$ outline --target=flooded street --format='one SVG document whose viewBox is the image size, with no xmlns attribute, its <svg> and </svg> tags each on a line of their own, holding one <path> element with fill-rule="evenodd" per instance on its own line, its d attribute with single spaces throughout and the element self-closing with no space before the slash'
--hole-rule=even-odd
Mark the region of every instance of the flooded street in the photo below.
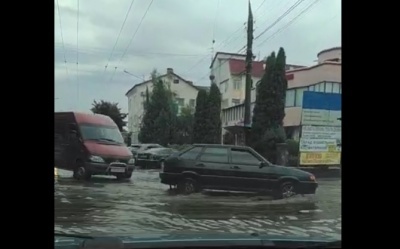
<svg viewBox="0 0 400 249">
<path fill-rule="evenodd" d="M 255 233 L 272 235 L 323 236 L 341 238 L 341 180 L 319 180 L 319 186 L 316 196 L 297 197 L 289 200 L 272 200 L 268 197 L 237 194 L 216 193 L 198 194 L 187 196 L 177 195 L 159 181 L 158 171 L 135 171 L 130 181 L 118 181 L 112 177 L 95 177 L 89 182 L 78 182 L 72 178 L 72 172 L 58 170 L 58 175 L 55 179 L 55 230 L 59 232 L 117 235 L 152 233 L 180 233 L 201 232 Z"/>
</svg>

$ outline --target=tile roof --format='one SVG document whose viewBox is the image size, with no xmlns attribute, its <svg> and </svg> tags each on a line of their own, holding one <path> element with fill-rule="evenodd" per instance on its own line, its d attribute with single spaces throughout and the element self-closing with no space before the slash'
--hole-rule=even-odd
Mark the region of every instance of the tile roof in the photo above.
<svg viewBox="0 0 400 249">
<path fill-rule="evenodd" d="M 244 60 L 233 59 L 229 59 L 229 66 L 231 74 L 241 74 L 245 72 L 245 68 L 246 64 Z M 252 66 L 252 76 L 255 77 L 260 78 L 263 76 L 264 72 L 264 67 L 263 69 L 264 62 L 262 61 L 253 61 Z"/>
</svg>

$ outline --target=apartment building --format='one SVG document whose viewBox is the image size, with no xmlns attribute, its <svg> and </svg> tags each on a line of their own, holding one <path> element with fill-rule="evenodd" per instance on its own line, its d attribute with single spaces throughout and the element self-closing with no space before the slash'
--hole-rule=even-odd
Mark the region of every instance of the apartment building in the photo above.
<svg viewBox="0 0 400 249">
<path fill-rule="evenodd" d="M 130 89 L 125 94 L 128 99 L 128 128 L 132 135 L 131 139 L 132 143 L 139 143 L 138 136 L 144 112 L 144 103 L 146 95 L 146 87 L 151 93 L 153 85 L 151 79 L 143 82 L 135 85 Z M 180 112 L 181 108 L 185 106 L 189 106 L 195 108 L 195 103 L 197 95 L 199 89 L 204 88 L 208 89 L 210 87 L 199 86 L 195 86 L 192 81 L 187 80 L 183 78 L 174 72 L 172 68 L 168 68 L 165 74 L 160 75 L 160 79 L 169 87 L 174 94 L 176 103 L 178 104 L 178 112 Z"/>
<path fill-rule="evenodd" d="M 334 47 L 322 51 L 317 54 L 318 60 L 317 64 L 307 67 L 295 65 L 287 65 L 287 69 L 286 74 L 288 82 L 288 87 L 286 97 L 286 103 L 284 125 L 286 132 L 289 138 L 298 139 L 300 134 L 301 119 L 303 95 L 304 91 L 310 91 L 330 93 L 337 93 L 341 94 L 342 90 L 341 83 L 341 47 Z M 222 109 L 222 133 L 229 131 L 234 132 L 238 143 L 242 143 L 243 139 L 244 103 L 237 105 L 225 105 Z M 225 99 L 234 98 L 238 96 L 244 96 L 244 83 L 242 83 L 241 93 L 236 93 L 231 95 L 227 94 L 224 97 Z M 259 72 L 261 66 L 255 66 L 253 74 L 253 79 L 260 80 L 258 76 L 262 76 L 263 72 Z M 253 88 L 251 97 L 252 109 L 254 108 L 255 97 L 255 88 Z M 225 70 L 231 69 L 231 65 L 229 57 L 225 57 L 228 62 Z M 218 71 L 214 70 L 214 73 L 219 76 Z M 244 63 L 240 69 L 244 70 Z M 220 79 L 225 77 L 220 77 Z"/>
</svg>

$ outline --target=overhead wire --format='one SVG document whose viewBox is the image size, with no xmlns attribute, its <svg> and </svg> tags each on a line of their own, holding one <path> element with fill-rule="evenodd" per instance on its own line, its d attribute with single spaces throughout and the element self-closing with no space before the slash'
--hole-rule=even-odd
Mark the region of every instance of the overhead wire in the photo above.
<svg viewBox="0 0 400 249">
<path fill-rule="evenodd" d="M 61 14 L 59 6 L 59 2 L 58 0 L 56 1 L 58 14 L 59 19 L 60 33 L 62 43 L 63 55 L 63 56 L 66 72 L 67 79 L 70 83 L 70 80 L 68 68 L 66 57 L 66 53 L 64 39 L 63 35 L 62 28 Z"/>
<path fill-rule="evenodd" d="M 141 26 L 147 14 L 151 7 L 154 0 L 151 0 L 151 1 L 148 6 L 138 25 L 129 42 L 120 58 L 120 62 L 121 62 L 129 48 L 132 42 Z"/>
<path fill-rule="evenodd" d="M 268 31 L 270 30 L 277 24 L 285 17 L 300 5 L 304 0 L 298 0 L 292 5 L 281 15 L 270 25 L 265 29 L 258 35 L 252 40 L 255 41 L 264 34 Z M 245 45 L 239 50 L 240 52 L 238 53 L 245 51 L 247 45 Z"/>
<path fill-rule="evenodd" d="M 235 34 L 242 30 L 243 30 L 243 26 L 241 26 L 225 39 L 220 43 L 216 46 L 219 50 L 228 45 L 231 38 L 234 37 Z M 206 56 L 197 61 L 192 67 L 191 67 L 185 72 L 188 73 L 195 68 L 208 57 Z M 265 4 L 266 0 L 265 0 L 256 8 L 255 13 Z M 244 46 L 237 52 L 239 53 L 245 50 L 246 46 Z M 248 23 L 246 22 L 245 21 L 243 25 L 245 25 Z"/>
<path fill-rule="evenodd" d="M 297 2 L 292 5 L 279 17 L 265 30 L 258 35 L 258 37 L 259 37 L 269 30 L 278 23 L 286 16 L 297 7 L 298 7 L 300 3 L 304 1 L 305 0 L 298 0 Z M 311 4 L 311 6 L 306 7 L 299 15 L 294 18 L 295 19 L 299 18 L 297 17 L 304 13 L 315 4 L 315 2 L 320 1 L 318 0 L 314 0 L 316 1 Z M 247 45 L 244 45 L 237 53 L 239 54 L 245 50 L 246 50 Z M 225 61 L 215 68 L 214 70 L 218 69 L 220 67 L 225 64 L 228 60 L 225 60 Z M 204 79 L 207 75 L 207 74 L 205 75 L 198 80 L 200 80 Z M 293 20 L 289 22 L 293 24 Z M 232 58 L 232 57 L 233 56 L 229 57 Z M 261 6 L 263 3 L 260 5 Z"/>
<path fill-rule="evenodd" d="M 280 21 L 285 17 L 297 7 L 305 0 L 298 0 L 298 1 L 291 6 L 290 6 L 288 10 L 287 10 L 280 16 L 270 25 L 265 29 L 258 35 L 253 39 L 254 41 L 256 40 L 264 34 L 273 27 Z"/>
<path fill-rule="evenodd" d="M 193 57 L 197 57 L 206 55 L 206 53 L 193 54 L 175 53 L 164 52 L 150 51 L 145 51 L 137 50 L 139 51 L 134 51 L 135 55 L 147 55 L 168 56 L 172 56 Z M 79 53 L 82 54 L 84 53 L 89 55 L 100 54 L 99 56 L 103 57 L 104 54 L 108 54 L 109 49 L 105 48 L 89 47 L 84 47 L 80 46 L 79 49 Z M 75 45 L 73 45 L 65 44 L 66 52 L 67 53 L 76 53 L 76 49 Z M 63 48 L 62 47 L 62 43 L 57 43 L 56 41 L 55 46 L 56 48 L 59 47 Z M 114 54 L 116 54 L 118 50 L 115 51 Z"/>
<path fill-rule="evenodd" d="M 104 69 L 103 76 L 106 71 L 109 63 L 111 59 L 115 49 L 120 37 L 126 22 L 129 15 L 131 11 L 134 1 L 135 0 L 132 0 L 129 7 L 124 19 L 124 20 L 121 26 L 120 30 L 118 34 L 115 42 L 112 49 L 107 61 L 107 62 Z"/>
<path fill-rule="evenodd" d="M 264 40 L 259 44 L 256 46 L 258 47 L 265 43 L 267 41 L 271 39 L 282 31 L 289 27 L 291 25 L 301 16 L 305 13 L 309 11 L 315 4 L 319 2 L 319 0 L 315 0 L 305 8 L 297 15 L 286 24 L 282 27 L 276 31 Z"/>
<path fill-rule="evenodd" d="M 149 4 L 139 23 L 129 42 L 119 60 L 119 63 L 117 64 L 121 64 L 121 63 L 129 48 L 132 42 L 141 26 L 152 5 L 154 0 L 151 0 L 151 2 Z M 117 70 L 118 66 L 117 67 L 116 65 L 115 70 Z M 112 77 L 110 81 L 111 84 L 111 81 L 113 77 Z"/>
<path fill-rule="evenodd" d="M 80 2 L 81 1 L 77 0 L 77 38 L 76 42 L 77 54 L 76 61 L 77 79 L 77 110 L 79 107 L 79 18 L 80 6 Z"/>
</svg>

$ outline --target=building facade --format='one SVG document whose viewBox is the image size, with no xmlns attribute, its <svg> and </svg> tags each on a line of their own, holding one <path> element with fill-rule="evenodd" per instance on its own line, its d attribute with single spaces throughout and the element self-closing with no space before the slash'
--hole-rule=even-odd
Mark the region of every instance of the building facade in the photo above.
<svg viewBox="0 0 400 249">
<path fill-rule="evenodd" d="M 139 143 L 138 136 L 144 112 L 144 104 L 146 96 L 146 88 L 151 93 L 153 86 L 151 79 L 143 82 L 135 85 L 127 91 L 126 95 L 128 99 L 128 128 L 131 133 L 132 131 L 131 142 L 134 143 Z M 174 94 L 176 102 L 178 106 L 178 115 L 183 106 L 189 106 L 194 109 L 197 95 L 199 89 L 204 88 L 201 86 L 195 86 L 192 81 L 187 80 L 174 73 L 173 68 L 168 68 L 166 73 L 159 77 Z"/>
<path fill-rule="evenodd" d="M 342 89 L 341 84 L 341 47 L 329 48 L 318 53 L 318 63 L 309 67 L 289 65 L 288 64 L 286 74 L 288 82 L 288 87 L 286 95 L 286 103 L 284 125 L 288 138 L 299 140 L 300 132 L 303 92 L 310 91 L 341 94 Z M 233 106 L 222 108 L 222 121 L 223 133 L 229 131 L 234 134 L 236 143 L 243 143 L 243 135 L 241 131 L 243 130 L 244 110 L 244 104 Z M 255 95 L 255 90 L 253 87 L 251 101 L 253 110 L 254 107 Z"/>
</svg>

